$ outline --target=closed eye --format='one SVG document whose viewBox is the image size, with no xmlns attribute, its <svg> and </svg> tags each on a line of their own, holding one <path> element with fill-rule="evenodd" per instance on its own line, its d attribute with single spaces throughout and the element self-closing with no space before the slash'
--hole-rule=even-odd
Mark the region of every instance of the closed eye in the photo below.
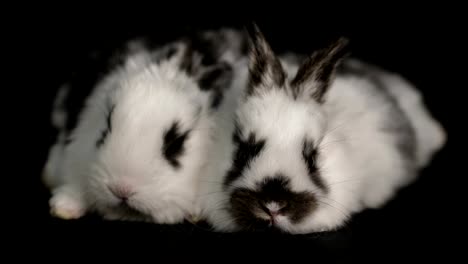
<svg viewBox="0 0 468 264">
<path fill-rule="evenodd" d="M 256 136 L 252 131 L 247 139 L 243 139 L 241 130 L 240 126 L 236 122 L 236 129 L 233 138 L 234 143 L 236 146 L 236 150 L 234 154 L 234 159 L 230 170 L 227 175 L 224 183 L 225 187 L 229 186 L 230 184 L 241 176 L 244 170 L 248 167 L 250 162 L 256 158 L 264 148 L 266 141 L 263 139 L 258 140 Z"/>
<path fill-rule="evenodd" d="M 96 146 L 97 148 L 101 147 L 108 135 L 112 130 L 112 117 L 115 107 L 115 105 L 114 105 L 110 107 L 110 108 L 106 118 L 106 126 L 103 131 L 102 131 L 100 136 L 96 142 Z"/>
<path fill-rule="evenodd" d="M 312 141 L 305 140 L 304 143 L 303 147 L 302 152 L 303 157 L 307 164 L 309 172 L 311 173 L 316 171 L 317 169 L 315 160 L 317 155 L 316 147 L 315 149 Z"/>
<path fill-rule="evenodd" d="M 328 191 L 328 189 L 324 182 L 324 181 L 321 176 L 317 166 L 317 158 L 318 154 L 317 150 L 314 146 L 312 141 L 308 140 L 305 140 L 303 146 L 302 152 L 302 156 L 306 164 L 309 176 L 314 184 L 319 188 L 326 192 Z"/>
<path fill-rule="evenodd" d="M 179 157 L 183 154 L 184 150 L 184 144 L 189 135 L 190 129 L 184 133 L 180 132 L 179 123 L 175 121 L 170 128 L 164 133 L 164 141 L 162 151 L 164 156 L 169 163 L 175 168 L 179 168 L 180 164 Z"/>
</svg>

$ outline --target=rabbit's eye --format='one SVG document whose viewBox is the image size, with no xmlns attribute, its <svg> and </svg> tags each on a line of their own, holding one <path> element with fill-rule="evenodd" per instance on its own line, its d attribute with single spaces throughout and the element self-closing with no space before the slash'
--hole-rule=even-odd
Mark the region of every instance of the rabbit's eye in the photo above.
<svg viewBox="0 0 468 264">
<path fill-rule="evenodd" d="M 96 146 L 97 148 L 101 147 L 108 135 L 112 130 L 112 115 L 114 111 L 115 106 L 111 106 L 107 115 L 106 120 L 106 126 L 104 130 L 102 132 L 100 136 L 96 142 Z"/>
<path fill-rule="evenodd" d="M 184 143 L 189 135 L 189 131 L 184 132 L 183 134 L 180 130 L 178 122 L 174 122 L 170 128 L 164 133 L 164 141 L 162 149 L 163 154 L 167 161 L 175 168 L 180 168 L 180 161 L 177 159 L 183 154 L 184 148 Z"/>
<path fill-rule="evenodd" d="M 243 170 L 248 166 L 250 162 L 256 158 L 264 148 L 266 141 L 263 139 L 258 139 L 255 133 L 251 132 L 248 138 L 244 139 L 239 124 L 236 123 L 236 128 L 235 132 L 233 136 L 233 140 L 236 147 L 236 151 L 234 155 L 233 163 L 231 169 L 228 173 L 224 184 L 227 186 L 242 175 Z"/>
<path fill-rule="evenodd" d="M 317 158 L 318 154 L 317 152 L 317 148 L 315 148 L 313 142 L 310 140 L 305 140 L 303 144 L 302 155 L 303 158 L 306 163 L 307 167 L 308 173 L 311 179 L 316 186 L 325 191 L 328 189 L 320 175 L 317 165 Z"/>
</svg>

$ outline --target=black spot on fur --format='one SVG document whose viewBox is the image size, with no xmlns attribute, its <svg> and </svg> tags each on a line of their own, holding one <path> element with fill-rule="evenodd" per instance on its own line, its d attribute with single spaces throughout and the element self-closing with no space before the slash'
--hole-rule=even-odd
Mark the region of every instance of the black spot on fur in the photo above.
<svg viewBox="0 0 468 264">
<path fill-rule="evenodd" d="M 191 40 L 191 45 L 192 49 L 202 55 L 201 64 L 203 66 L 209 66 L 217 63 L 218 59 L 218 55 L 216 51 L 216 43 L 205 38 L 200 34 L 196 34 Z"/>
<path fill-rule="evenodd" d="M 174 122 L 170 128 L 164 134 L 164 141 L 162 150 L 164 156 L 167 160 L 174 168 L 180 168 L 180 163 L 178 159 L 183 153 L 184 149 L 184 141 L 188 138 L 190 130 L 181 134 L 178 122 Z"/>
<path fill-rule="evenodd" d="M 180 43 L 183 45 L 183 52 L 179 64 L 180 69 L 195 78 L 202 90 L 211 93 L 211 108 L 215 109 L 222 103 L 224 91 L 229 88 L 233 77 L 233 71 L 231 66 L 226 62 L 221 60 L 221 56 L 230 49 L 234 49 L 229 44 L 226 35 L 221 32 L 193 32 L 188 36 L 183 38 Z"/>
<path fill-rule="evenodd" d="M 269 202 L 274 202 L 278 204 L 280 208 L 279 213 L 288 217 L 292 223 L 298 223 L 314 210 L 317 205 L 316 199 L 313 194 L 306 192 L 295 192 L 291 190 L 289 180 L 284 176 L 279 174 L 272 177 L 266 178 L 263 182 L 259 182 L 254 190 L 243 188 L 238 188 L 234 190 L 230 198 L 230 206 L 229 211 L 241 229 L 252 231 L 260 229 L 267 229 L 271 227 L 271 221 L 257 216 L 260 214 L 269 215 L 270 213 L 266 206 Z"/>
<path fill-rule="evenodd" d="M 184 53 L 181 60 L 180 65 L 181 70 L 186 71 L 190 75 L 195 75 L 198 69 L 213 65 L 217 63 L 219 58 L 219 54 L 217 54 L 216 43 L 205 38 L 203 36 L 200 32 L 193 32 L 189 36 L 185 37 L 182 41 L 185 45 Z"/>
<path fill-rule="evenodd" d="M 214 65 L 220 62 L 220 58 L 222 54 L 229 50 L 235 51 L 233 46 L 228 42 L 230 41 L 222 30 L 217 31 L 195 31 L 186 38 L 186 42 L 190 45 L 191 49 L 202 56 L 200 63 L 202 67 Z"/>
<path fill-rule="evenodd" d="M 179 66 L 181 70 L 186 72 L 189 75 L 193 75 L 196 68 L 194 64 L 194 52 L 190 46 L 186 46 L 184 49 L 183 54 L 180 61 L 180 66 Z"/>
<path fill-rule="evenodd" d="M 224 95 L 225 90 L 229 88 L 233 78 L 233 71 L 231 66 L 226 63 L 221 63 L 210 68 L 204 72 L 198 81 L 200 88 L 204 91 L 208 91 L 212 93 L 211 98 L 211 108 L 216 109 L 222 102 Z"/>
<path fill-rule="evenodd" d="M 234 181 L 240 177 L 245 169 L 249 166 L 249 163 L 259 155 L 263 148 L 265 144 L 265 140 L 258 140 L 254 133 L 250 133 L 249 137 L 245 141 L 242 136 L 242 132 L 237 122 L 235 132 L 233 136 L 233 141 L 236 147 L 234 155 L 234 159 L 231 168 L 227 174 L 224 184 L 226 188 Z"/>
<path fill-rule="evenodd" d="M 96 142 L 96 146 L 97 148 L 101 147 L 108 135 L 112 130 L 112 116 L 115 106 L 111 106 L 106 118 L 106 125 L 105 129 L 101 132 L 101 135 Z"/>
<path fill-rule="evenodd" d="M 228 65 L 224 65 L 223 63 L 223 66 L 217 67 L 214 68 L 209 70 L 205 73 L 202 76 L 199 80 L 199 83 L 201 90 L 205 91 L 209 90 L 213 88 L 221 88 L 220 85 L 216 85 L 219 80 L 222 79 L 226 71 L 231 71 L 231 69 Z"/>
<path fill-rule="evenodd" d="M 328 192 L 328 188 L 321 177 L 316 163 L 317 157 L 317 150 L 314 146 L 312 142 L 306 140 L 304 143 L 302 152 L 302 156 L 307 165 L 308 173 L 313 183 L 324 192 Z"/>
<path fill-rule="evenodd" d="M 258 27 L 255 24 L 246 28 L 249 35 L 250 47 L 249 80 L 247 91 L 247 95 L 252 95 L 257 87 L 261 85 L 269 77 L 276 85 L 280 87 L 284 86 L 286 75 L 279 60 L 275 55 L 273 51 Z"/>
<path fill-rule="evenodd" d="M 224 98 L 224 96 L 223 92 L 215 91 L 214 93 L 213 91 L 212 97 L 211 106 L 210 104 L 211 109 L 217 109 L 221 104 Z"/>
</svg>

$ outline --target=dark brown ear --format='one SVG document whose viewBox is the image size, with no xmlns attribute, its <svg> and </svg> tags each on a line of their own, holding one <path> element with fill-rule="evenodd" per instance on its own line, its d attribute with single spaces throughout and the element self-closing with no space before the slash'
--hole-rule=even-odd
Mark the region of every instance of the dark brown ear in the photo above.
<svg viewBox="0 0 468 264">
<path fill-rule="evenodd" d="M 257 91 L 263 89 L 269 89 L 273 87 L 283 87 L 286 79 L 286 74 L 283 69 L 280 62 L 256 24 L 253 24 L 246 28 L 249 38 L 249 82 L 247 90 L 247 95 L 251 95 Z"/>
<path fill-rule="evenodd" d="M 293 92 L 295 96 L 304 95 L 311 97 L 319 102 L 323 102 L 323 99 L 332 79 L 336 67 L 347 53 L 348 39 L 344 38 L 340 38 L 327 48 L 315 52 L 305 60 L 298 70 L 297 74 L 290 84 Z"/>
</svg>

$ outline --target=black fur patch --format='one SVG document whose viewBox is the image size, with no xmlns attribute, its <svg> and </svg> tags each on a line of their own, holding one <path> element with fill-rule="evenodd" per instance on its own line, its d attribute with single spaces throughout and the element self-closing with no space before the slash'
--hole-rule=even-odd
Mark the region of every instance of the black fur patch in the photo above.
<svg viewBox="0 0 468 264">
<path fill-rule="evenodd" d="M 212 32 L 209 34 L 206 32 L 192 32 L 189 36 L 182 38 L 181 42 L 184 46 L 182 55 L 179 64 L 180 69 L 196 79 L 202 91 L 206 91 L 211 93 L 211 108 L 216 109 L 222 103 L 224 90 L 229 88 L 233 77 L 233 71 L 231 66 L 226 62 L 220 60 L 223 53 L 227 51 L 230 47 L 225 35 L 221 32 Z"/>
<path fill-rule="evenodd" d="M 260 86 L 265 80 L 267 78 L 271 78 L 274 83 L 275 84 L 280 87 L 284 86 L 286 75 L 279 60 L 275 55 L 272 49 L 259 29 L 255 24 L 246 28 L 249 35 L 250 50 L 249 75 L 249 82 L 247 90 L 247 95 L 251 96 L 254 92 L 256 87 Z"/>
<path fill-rule="evenodd" d="M 235 132 L 233 136 L 233 141 L 236 147 L 236 150 L 234 154 L 234 159 L 231 168 L 227 174 L 224 183 L 225 187 L 228 187 L 230 184 L 241 176 L 243 171 L 248 167 L 250 162 L 258 156 L 262 150 L 265 144 L 265 140 L 258 140 L 254 133 L 250 133 L 250 134 L 247 140 L 244 140 L 242 136 L 242 132 L 237 122 Z"/>
<path fill-rule="evenodd" d="M 206 71 L 201 77 L 198 82 L 200 86 L 201 90 L 206 91 L 214 88 L 215 89 L 217 88 L 221 89 L 222 87 L 220 82 L 225 83 L 221 80 L 225 77 L 223 77 L 226 73 L 227 72 L 232 72 L 232 68 L 229 65 L 225 64 L 220 64 L 220 65 Z M 228 74 L 231 75 L 233 74 Z"/>
<path fill-rule="evenodd" d="M 180 168 L 180 163 L 178 159 L 183 153 L 184 149 L 184 141 L 188 138 L 190 130 L 181 134 L 178 122 L 174 122 L 169 130 L 164 133 L 164 142 L 162 150 L 164 156 L 167 160 L 174 168 Z"/>
<path fill-rule="evenodd" d="M 312 142 L 306 140 L 304 143 L 302 152 L 302 156 L 307 165 L 308 173 L 313 183 L 324 192 L 328 192 L 328 188 L 321 177 L 318 169 L 316 164 L 317 154 L 317 150 L 314 146 Z"/>
<path fill-rule="evenodd" d="M 210 104 L 211 109 L 217 109 L 221 104 L 224 98 L 224 93 L 219 91 L 215 91 L 214 93 L 213 91 L 212 97 L 211 106 Z"/>
<path fill-rule="evenodd" d="M 108 135 L 108 134 L 112 132 L 112 116 L 115 106 L 111 106 L 106 118 L 106 126 L 104 130 L 102 131 L 101 135 L 96 142 L 96 146 L 97 148 L 101 147 Z"/>
<path fill-rule="evenodd" d="M 196 69 L 196 65 L 194 65 L 194 51 L 191 46 L 187 45 L 184 50 L 180 62 L 180 66 L 179 66 L 181 70 L 186 72 L 189 75 L 194 75 L 195 69 Z"/>
<path fill-rule="evenodd" d="M 206 38 L 199 32 L 195 32 L 190 39 L 190 48 L 201 55 L 202 55 L 201 64 L 203 66 L 209 66 L 217 63 L 218 59 L 217 48 L 215 41 Z"/>
<path fill-rule="evenodd" d="M 347 53 L 345 48 L 348 44 L 348 40 L 344 38 L 340 38 L 339 40 L 326 49 L 318 50 L 308 57 L 300 67 L 295 77 L 291 82 L 291 86 L 295 96 L 304 91 L 310 90 L 310 96 L 319 102 L 323 102 L 324 95 L 328 89 L 332 77 L 336 67 L 340 61 Z M 309 87 L 304 87 L 308 85 Z"/>
<path fill-rule="evenodd" d="M 226 63 L 221 63 L 212 67 L 204 72 L 198 81 L 201 90 L 206 91 L 210 91 L 212 94 L 211 105 L 210 105 L 212 109 L 216 109 L 222 102 L 224 95 L 225 90 L 228 89 L 233 78 L 233 71 L 231 66 Z"/>
<path fill-rule="evenodd" d="M 279 174 L 272 177 L 267 178 L 262 182 L 258 183 L 255 190 L 240 188 L 235 189 L 231 195 L 230 200 L 230 212 L 241 229 L 252 231 L 264 229 L 268 229 L 272 223 L 268 220 L 262 219 L 257 216 L 255 212 L 263 211 L 263 213 L 269 214 L 269 210 L 265 207 L 268 202 L 276 202 L 280 207 L 279 213 L 289 217 L 292 223 L 299 223 L 302 219 L 313 211 L 317 205 L 315 196 L 307 192 L 291 192 L 289 180 L 284 176 Z"/>
<path fill-rule="evenodd" d="M 193 32 L 187 37 L 182 40 L 186 47 L 180 65 L 181 70 L 186 71 L 190 75 L 195 75 L 198 68 L 210 66 L 216 64 L 218 60 L 218 56 L 216 47 L 216 43 L 205 38 L 203 36 L 200 32 Z M 200 61 L 195 61 L 197 56 L 200 56 Z"/>
</svg>

